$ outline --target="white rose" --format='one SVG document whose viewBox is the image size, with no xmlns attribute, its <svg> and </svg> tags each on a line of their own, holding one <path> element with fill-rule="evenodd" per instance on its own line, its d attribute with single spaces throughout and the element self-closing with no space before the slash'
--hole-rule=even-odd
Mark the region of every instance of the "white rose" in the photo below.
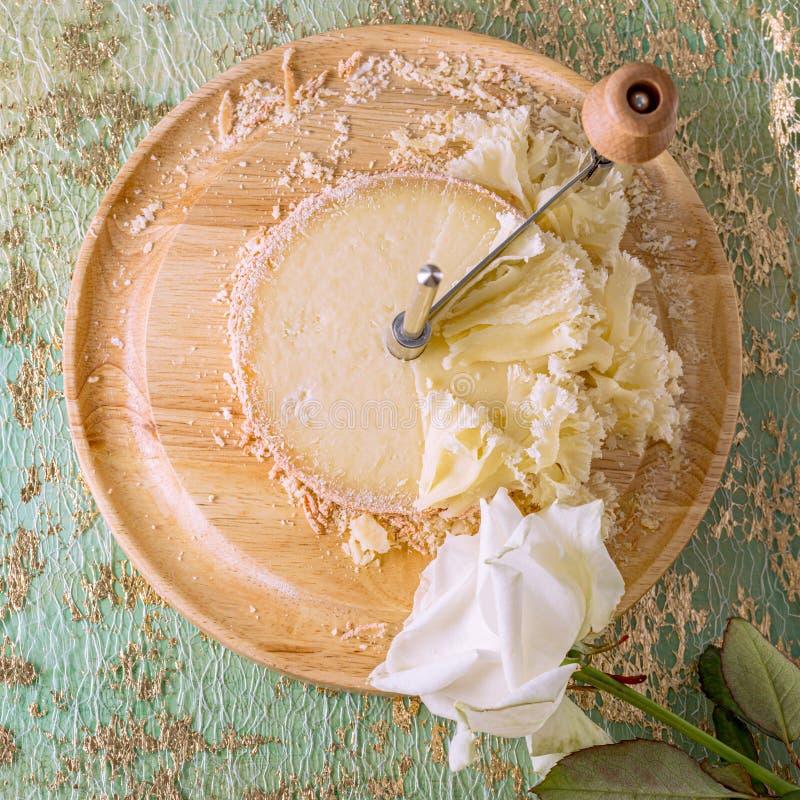
<svg viewBox="0 0 800 800">
<path fill-rule="evenodd" d="M 603 542 L 601 532 L 603 507 L 601 500 L 577 507 L 554 505 L 524 518 L 503 488 L 490 503 L 481 502 L 481 526 L 477 536 L 449 536 L 422 574 L 411 614 L 391 645 L 385 662 L 375 669 L 369 680 L 377 690 L 419 696 L 432 713 L 457 721 L 457 732 L 450 745 L 450 765 L 453 770 L 465 767 L 474 756 L 474 732 L 478 731 L 509 737 L 527 736 L 536 771 L 545 771 L 562 755 L 587 746 L 611 742 L 606 734 L 565 697 L 566 687 L 577 665 L 562 664 L 568 651 L 589 633 L 601 631 L 609 622 L 624 591 L 624 583 Z"/>
</svg>

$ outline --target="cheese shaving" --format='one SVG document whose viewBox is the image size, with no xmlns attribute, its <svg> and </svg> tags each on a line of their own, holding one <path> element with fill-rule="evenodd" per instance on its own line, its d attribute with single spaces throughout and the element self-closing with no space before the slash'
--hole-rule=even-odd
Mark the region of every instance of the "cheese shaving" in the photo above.
<svg viewBox="0 0 800 800">
<path fill-rule="evenodd" d="M 575 499 L 589 479 L 591 463 L 608 441 L 641 452 L 651 439 L 675 443 L 684 417 L 679 405 L 681 358 L 668 348 L 653 311 L 634 299 L 638 286 L 650 278 L 648 269 L 638 260 L 618 248 L 631 211 L 624 191 L 632 173 L 614 166 L 597 186 L 582 185 L 567 195 L 500 255 L 477 285 L 440 320 L 426 355 L 413 363 L 423 419 L 424 451 L 416 510 L 438 509 L 447 517 L 459 515 L 502 487 L 520 491 L 539 506 Z M 435 167 L 498 192 L 528 215 L 585 164 L 589 152 L 576 118 L 543 106 L 534 125 L 531 107 L 522 106 L 488 113 L 448 113 L 427 117 L 418 135 L 395 131 L 394 163 Z M 504 214 L 493 248 L 520 223 L 515 214 Z M 467 376 L 475 386 L 465 394 L 455 390 Z"/>
</svg>

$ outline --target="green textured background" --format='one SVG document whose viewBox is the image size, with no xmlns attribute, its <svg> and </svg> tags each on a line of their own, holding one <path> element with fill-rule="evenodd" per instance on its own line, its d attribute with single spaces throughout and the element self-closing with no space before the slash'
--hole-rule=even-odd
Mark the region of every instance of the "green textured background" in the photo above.
<svg viewBox="0 0 800 800">
<path fill-rule="evenodd" d="M 693 664 L 705 643 L 721 634 L 726 617 L 736 612 L 752 620 L 796 657 L 800 654 L 800 560 L 798 547 L 800 474 L 800 326 L 797 315 L 800 169 L 800 14 L 795 0 L 758 4 L 701 2 L 460 2 L 336 3 L 300 0 L 275 5 L 243 2 L 0 2 L 0 447 L 0 628 L 5 639 L 0 659 L 0 797 L 123 798 L 520 797 L 533 781 L 523 744 L 484 738 L 479 765 L 452 776 L 440 746 L 451 730 L 404 701 L 338 694 L 279 677 L 223 649 L 158 601 L 122 555 L 82 484 L 69 437 L 60 370 L 60 346 L 70 274 L 85 230 L 112 176 L 148 130 L 171 107 L 221 70 L 273 45 L 328 29 L 369 22 L 420 22 L 476 29 L 544 51 L 593 80 L 628 59 L 649 58 L 673 70 L 681 92 L 682 131 L 672 151 L 699 188 L 733 264 L 743 313 L 745 372 L 740 423 L 730 463 L 705 520 L 673 569 L 618 625 L 632 637 L 617 658 L 629 669 L 649 673 L 651 695 L 697 721 L 708 711 L 698 689 Z M 616 737 L 667 734 L 614 703 L 605 707 Z M 778 748 L 764 743 L 767 763 L 785 761 Z"/>
</svg>

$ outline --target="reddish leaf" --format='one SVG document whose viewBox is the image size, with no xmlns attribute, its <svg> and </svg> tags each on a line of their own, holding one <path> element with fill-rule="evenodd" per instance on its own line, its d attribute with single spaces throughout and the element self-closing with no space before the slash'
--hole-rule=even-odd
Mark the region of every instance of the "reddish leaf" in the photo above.
<svg viewBox="0 0 800 800">
<path fill-rule="evenodd" d="M 616 800 L 717 800 L 723 798 L 749 798 L 747 794 L 734 791 L 717 782 L 704 772 L 700 765 L 681 750 L 665 743 L 638 739 L 617 744 L 593 747 L 581 750 L 562 759 L 533 791 L 543 800 L 596 800 L 599 796 Z"/>
</svg>

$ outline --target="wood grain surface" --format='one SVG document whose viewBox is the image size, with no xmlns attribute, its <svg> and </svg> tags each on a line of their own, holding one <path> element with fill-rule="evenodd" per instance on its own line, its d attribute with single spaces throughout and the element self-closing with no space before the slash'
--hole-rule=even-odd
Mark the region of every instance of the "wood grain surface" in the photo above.
<svg viewBox="0 0 800 800">
<path fill-rule="evenodd" d="M 236 66 L 195 92 L 157 125 L 122 168 L 92 222 L 73 276 L 65 326 L 64 375 L 71 429 L 82 470 L 103 515 L 125 552 L 158 592 L 200 628 L 234 650 L 272 668 L 322 684 L 363 691 L 368 673 L 383 659 L 390 638 L 341 637 L 347 627 L 386 622 L 391 635 L 407 616 L 425 558 L 398 550 L 383 558 L 382 567 L 355 571 L 334 537 L 317 537 L 269 475 L 269 466 L 245 455 L 227 432 L 242 421 L 225 376 L 231 367 L 224 333 L 226 305 L 214 300 L 233 269 L 239 246 L 261 226 L 272 224 L 272 206 L 286 207 L 315 190 L 313 185 L 279 189 L 273 180 L 299 149 L 321 152 L 330 140 L 329 117 L 339 98 L 305 121 L 301 149 L 296 129 L 258 131 L 224 153 L 208 137 L 222 96 L 254 78 L 281 83 L 282 47 Z M 700 521 L 721 476 L 733 434 L 739 403 L 741 357 L 738 312 L 730 268 L 702 203 L 671 157 L 664 153 L 645 168 L 660 197 L 655 228 L 672 239 L 664 273 L 690 295 L 689 311 L 673 318 L 659 278 L 647 289 L 670 345 L 681 339 L 699 356 L 686 366 L 684 400 L 690 414 L 685 436 L 686 461 L 678 478 L 666 467 L 665 447 L 650 447 L 642 457 L 610 452 L 601 464 L 632 509 L 644 495 L 649 502 L 611 546 L 627 585 L 624 608 L 640 597 L 672 563 Z M 394 49 L 407 56 L 435 59 L 437 53 L 462 54 L 511 67 L 564 106 L 579 106 L 590 84 L 553 60 L 500 40 L 451 30 L 408 26 L 383 26 L 332 32 L 294 43 L 296 69 L 302 80 L 336 64 L 356 50 L 379 55 Z M 367 104 L 346 107 L 352 123 L 349 169 L 386 169 L 390 146 L 383 135 L 427 111 L 451 106 L 452 101 L 416 87 L 386 91 Z M 152 223 L 134 237 L 126 224 L 153 200 L 163 204 Z M 226 420 L 221 408 L 230 406 L 234 420 Z"/>
</svg>

